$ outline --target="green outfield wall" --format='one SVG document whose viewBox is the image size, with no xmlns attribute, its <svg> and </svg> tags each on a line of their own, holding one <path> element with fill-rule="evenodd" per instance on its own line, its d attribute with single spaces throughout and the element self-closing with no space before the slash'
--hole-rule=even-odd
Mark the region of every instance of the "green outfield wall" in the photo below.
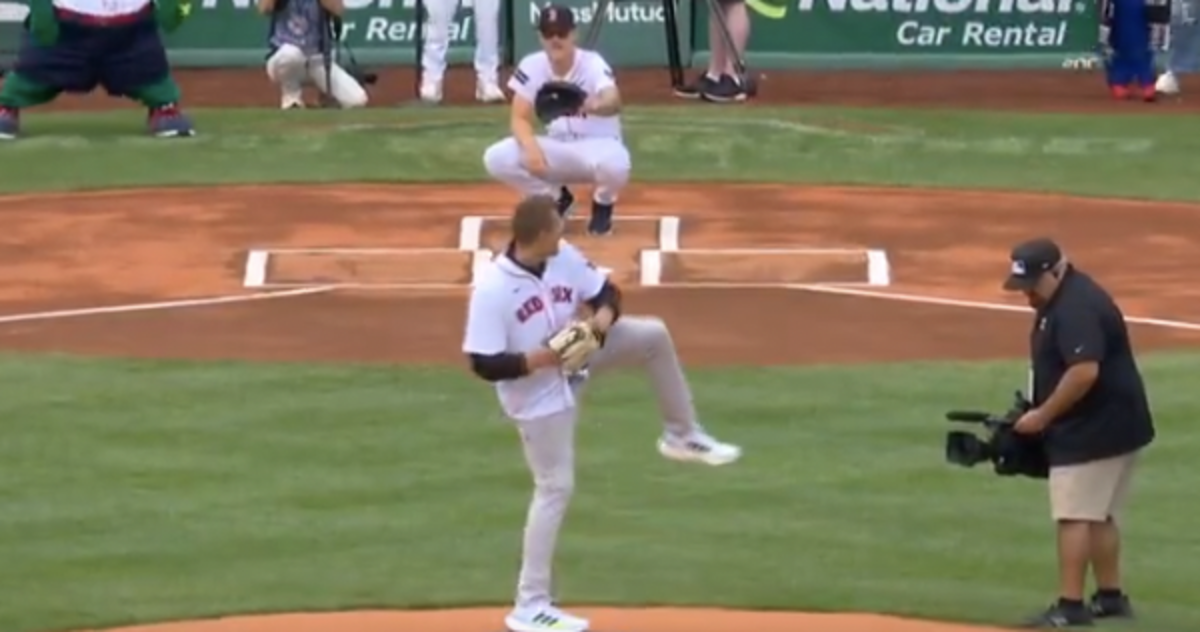
<svg viewBox="0 0 1200 632">
<path fill-rule="evenodd" d="M 754 18 L 748 58 L 753 68 L 1003 68 L 1058 67 L 1065 58 L 1091 54 L 1096 38 L 1096 7 L 1093 0 L 746 0 Z M 181 30 L 167 38 L 172 62 L 183 67 L 250 66 L 264 63 L 268 20 L 254 10 L 254 0 L 196 0 L 192 17 Z M 347 0 L 347 42 L 364 64 L 412 65 L 415 61 L 416 0 Z M 667 60 L 661 0 L 624 0 L 610 5 L 598 47 L 615 67 L 663 67 Z M 708 13 L 703 2 L 678 0 L 683 58 L 695 66 L 708 63 Z M 512 12 L 503 11 L 502 46 L 518 58 L 538 46 L 533 23 L 540 0 L 513 0 Z M 451 29 L 450 63 L 469 63 L 475 40 L 473 0 L 462 0 Z M 0 59 L 18 43 L 24 6 L 14 0 L 0 0 Z M 582 34 L 595 19 L 596 4 L 588 0 L 564 0 L 577 9 Z"/>
</svg>

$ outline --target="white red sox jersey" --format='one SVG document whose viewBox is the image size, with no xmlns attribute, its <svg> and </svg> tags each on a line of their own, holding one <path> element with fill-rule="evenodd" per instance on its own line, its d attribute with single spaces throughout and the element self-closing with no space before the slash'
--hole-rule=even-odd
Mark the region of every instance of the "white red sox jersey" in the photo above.
<svg viewBox="0 0 1200 632">
<path fill-rule="evenodd" d="M 611 66 L 596 52 L 580 48 L 575 51 L 575 60 L 569 72 L 563 76 L 555 75 L 548 55 L 543 51 L 533 52 L 522 59 L 508 82 L 508 88 L 514 93 L 533 103 L 539 89 L 549 81 L 567 81 L 581 87 L 589 97 L 597 96 L 601 91 L 616 85 Z M 552 122 L 547 129 L 549 137 L 566 136 L 581 138 L 622 138 L 620 115 L 606 116 L 582 115 L 570 117 L 562 117 Z"/>
<path fill-rule="evenodd" d="M 549 259 L 540 278 L 517 264 L 503 253 L 478 272 L 470 296 L 463 351 L 468 354 L 492 355 L 502 353 L 527 353 L 542 347 L 549 338 L 567 325 L 575 315 L 579 305 L 600 293 L 607 279 L 578 249 L 563 240 L 558 254 Z M 497 396 L 506 415 L 515 420 L 535 419 L 559 413 L 575 406 L 575 398 L 567 378 L 559 367 L 547 367 L 513 380 L 496 382 Z"/>
<path fill-rule="evenodd" d="M 152 0 L 53 0 L 53 6 L 84 15 L 99 17 L 107 17 L 134 14 L 144 9 L 150 4 Z"/>
</svg>

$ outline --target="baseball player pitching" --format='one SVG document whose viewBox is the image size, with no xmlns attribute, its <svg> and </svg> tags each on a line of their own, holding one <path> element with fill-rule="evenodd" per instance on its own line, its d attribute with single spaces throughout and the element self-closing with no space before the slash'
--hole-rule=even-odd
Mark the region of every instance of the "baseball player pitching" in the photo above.
<svg viewBox="0 0 1200 632">
<path fill-rule="evenodd" d="M 656 317 L 622 316 L 621 291 L 577 249 L 562 238 L 565 223 L 554 196 L 531 196 L 519 203 L 511 219 L 512 239 L 507 249 L 477 274 L 470 298 L 463 349 L 476 376 L 494 383 L 502 409 L 517 427 L 535 487 L 524 531 L 522 562 L 514 608 L 504 620 L 510 632 L 584 632 L 589 622 L 556 608 L 552 596 L 551 568 L 558 535 L 574 486 L 574 441 L 581 391 L 590 374 L 596 376 L 619 367 L 638 366 L 647 372 L 655 391 L 665 431 L 657 442 L 659 453 L 670 459 L 716 465 L 730 464 L 740 458 L 742 448 L 716 440 L 698 423 L 691 393 L 666 324 Z"/>
<path fill-rule="evenodd" d="M 526 195 L 557 195 L 560 212 L 565 215 L 571 211 L 575 200 L 567 184 L 594 184 L 592 212 L 588 226 L 589 234 L 605 235 L 611 232 L 614 207 L 619 192 L 628 183 L 631 166 L 630 154 L 623 142 L 620 116 L 621 100 L 611 67 L 597 52 L 577 47 L 575 43 L 575 17 L 571 8 L 550 4 L 540 11 L 537 24 L 542 50 L 523 57 L 508 83 L 513 95 L 511 106 L 511 136 L 490 146 L 483 155 L 484 167 L 492 177 L 513 187 Z M 550 120 L 545 135 L 535 135 L 536 102 L 545 88 L 556 88 L 564 83 L 576 85 L 584 97 L 577 112 Z"/>
</svg>

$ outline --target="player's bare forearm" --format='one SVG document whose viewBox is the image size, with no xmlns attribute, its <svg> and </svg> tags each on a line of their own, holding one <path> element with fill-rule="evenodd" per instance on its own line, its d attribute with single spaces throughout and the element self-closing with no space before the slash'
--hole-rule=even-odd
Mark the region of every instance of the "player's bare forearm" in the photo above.
<svg viewBox="0 0 1200 632">
<path fill-rule="evenodd" d="M 611 306 L 605 305 L 594 311 L 591 320 L 594 326 L 602 333 L 608 330 L 616 319 L 616 314 Z"/>
<path fill-rule="evenodd" d="M 331 14 L 339 17 L 343 15 L 345 8 L 343 0 L 319 0 L 322 7 Z"/>
<path fill-rule="evenodd" d="M 616 87 L 611 87 L 603 90 L 592 99 L 587 109 L 589 113 L 600 116 L 613 116 L 620 112 L 622 105 L 619 92 Z"/>
<path fill-rule="evenodd" d="M 530 102 L 520 97 L 513 98 L 510 120 L 510 130 L 514 138 L 523 149 L 528 150 L 536 146 L 534 125 L 532 121 L 534 114 L 533 106 Z"/>
<path fill-rule="evenodd" d="M 622 296 L 619 287 L 610 281 L 606 281 L 597 295 L 584 303 L 590 312 L 590 319 L 593 324 L 601 333 L 605 333 L 619 317 Z"/>
</svg>

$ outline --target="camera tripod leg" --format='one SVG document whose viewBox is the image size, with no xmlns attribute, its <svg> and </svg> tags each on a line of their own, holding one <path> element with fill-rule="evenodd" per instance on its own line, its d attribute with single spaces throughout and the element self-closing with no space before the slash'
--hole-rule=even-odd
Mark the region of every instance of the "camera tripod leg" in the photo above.
<svg viewBox="0 0 1200 632">
<path fill-rule="evenodd" d="M 595 5 L 595 10 L 593 14 L 593 18 L 584 37 L 583 43 L 583 47 L 587 49 L 595 50 L 602 29 L 606 21 L 613 0 L 599 0 Z"/>
<path fill-rule="evenodd" d="M 679 90 L 683 88 L 685 83 L 683 65 L 682 66 L 678 21 L 676 6 L 677 0 L 662 0 L 664 15 L 665 42 L 667 48 L 668 66 L 671 85 L 672 90 Z"/>
</svg>

